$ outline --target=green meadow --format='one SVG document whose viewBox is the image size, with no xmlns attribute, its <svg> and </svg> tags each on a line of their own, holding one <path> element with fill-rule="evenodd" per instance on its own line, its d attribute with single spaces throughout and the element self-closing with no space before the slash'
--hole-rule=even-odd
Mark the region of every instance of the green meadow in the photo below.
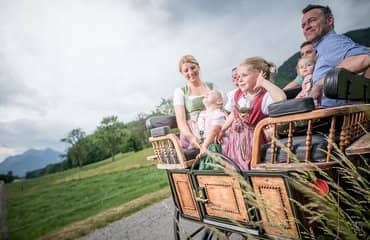
<svg viewBox="0 0 370 240">
<path fill-rule="evenodd" d="M 118 154 L 114 162 L 109 159 L 83 167 L 38 178 L 12 183 L 6 185 L 6 195 L 8 215 L 7 221 L 10 239 L 73 239 L 128 215 L 149 205 L 170 196 L 166 172 L 156 169 L 155 162 L 146 160 L 146 156 L 153 154 L 152 149 L 148 148 L 136 153 Z"/>
</svg>

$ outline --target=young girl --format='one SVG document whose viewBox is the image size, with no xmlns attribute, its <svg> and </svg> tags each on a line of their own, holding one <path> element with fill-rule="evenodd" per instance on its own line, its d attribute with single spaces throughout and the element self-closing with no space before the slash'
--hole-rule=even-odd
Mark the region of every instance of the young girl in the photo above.
<svg viewBox="0 0 370 240">
<path fill-rule="evenodd" d="M 314 68 L 315 62 L 315 58 L 304 57 L 300 58 L 297 64 L 297 75 L 298 75 L 303 78 L 302 88 L 301 92 L 295 97 L 297 98 L 308 97 L 312 87 L 312 75 Z"/>
<path fill-rule="evenodd" d="M 239 77 L 238 88 L 234 96 L 234 105 L 232 113 L 230 114 L 222 128 L 217 138 L 218 141 L 222 141 L 222 137 L 227 129 L 230 128 L 229 135 L 229 140 L 226 148 L 225 155 L 232 159 L 242 170 L 246 170 L 250 169 L 250 165 L 252 148 L 252 144 L 254 129 L 258 122 L 267 116 L 268 112 L 268 107 L 271 103 L 284 100 L 286 99 L 285 92 L 268 80 L 271 73 L 275 72 L 275 65 L 259 57 L 248 58 L 238 66 Z"/>
</svg>

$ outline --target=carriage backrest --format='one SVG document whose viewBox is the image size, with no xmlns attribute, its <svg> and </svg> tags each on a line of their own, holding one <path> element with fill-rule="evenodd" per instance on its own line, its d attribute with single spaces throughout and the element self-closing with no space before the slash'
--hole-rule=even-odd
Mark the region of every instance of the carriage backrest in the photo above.
<svg viewBox="0 0 370 240">
<path fill-rule="evenodd" d="M 364 77 L 348 71 L 342 68 L 336 68 L 329 71 L 326 76 L 324 80 L 324 93 L 326 97 L 334 99 L 342 99 L 358 101 L 362 101 L 366 103 L 370 101 L 370 79 Z"/>
</svg>

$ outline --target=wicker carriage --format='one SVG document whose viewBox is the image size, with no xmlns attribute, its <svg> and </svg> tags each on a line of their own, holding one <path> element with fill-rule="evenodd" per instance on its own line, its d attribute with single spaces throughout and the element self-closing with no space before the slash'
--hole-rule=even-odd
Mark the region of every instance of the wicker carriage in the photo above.
<svg viewBox="0 0 370 240">
<path fill-rule="evenodd" d="M 171 129 L 176 128 L 176 118 L 163 116 L 149 119 L 147 125 L 151 132 L 150 140 L 160 169 L 166 169 L 175 205 L 174 227 L 175 239 L 182 239 L 181 221 L 185 219 L 198 223 L 200 227 L 186 234 L 186 238 L 192 238 L 203 232 L 202 238 L 206 239 L 219 238 L 220 234 L 227 239 L 232 234 L 238 234 L 244 236 L 252 236 L 257 239 L 304 239 L 303 229 L 309 225 L 305 220 L 305 216 L 291 199 L 301 202 L 306 201 L 288 181 L 290 174 L 300 169 L 322 170 L 330 173 L 337 163 L 332 157 L 338 150 L 355 159 L 361 154 L 369 159 L 370 149 L 370 104 L 361 104 L 349 105 L 327 109 L 313 109 L 312 99 L 295 100 L 295 99 L 271 106 L 273 115 L 264 119 L 256 126 L 254 135 L 251 167 L 250 171 L 240 171 L 237 166 L 233 166 L 233 161 L 219 154 L 213 156 L 225 163 L 226 169 L 214 171 L 203 171 L 195 169 L 197 151 L 184 151 L 180 146 L 178 137 L 175 133 L 171 133 Z M 366 87 L 370 81 L 341 69 L 336 69 L 327 76 L 325 84 L 325 92 L 327 96 L 368 101 L 368 91 Z M 273 129 L 271 142 L 261 145 L 260 141 L 267 126 Z M 263 204 L 257 204 L 247 196 L 249 192 L 253 192 Z"/>
</svg>

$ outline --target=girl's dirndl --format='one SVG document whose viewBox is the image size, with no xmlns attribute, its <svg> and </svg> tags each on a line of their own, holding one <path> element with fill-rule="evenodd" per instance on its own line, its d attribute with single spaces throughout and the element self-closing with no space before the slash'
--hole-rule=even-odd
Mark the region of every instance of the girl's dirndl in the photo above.
<svg viewBox="0 0 370 240">
<path fill-rule="evenodd" d="M 252 155 L 252 148 L 254 131 L 256 124 L 267 116 L 261 111 L 262 102 L 266 92 L 262 90 L 256 95 L 254 99 L 250 102 L 249 107 L 243 106 L 239 106 L 239 101 L 243 95 L 242 91 L 239 88 L 234 95 L 234 104 L 233 110 L 231 114 L 234 114 L 234 121 L 231 126 L 229 130 L 229 140 L 228 144 L 226 148 L 225 155 L 232 159 L 242 170 L 250 170 L 250 163 Z M 261 144 L 266 142 L 266 139 L 263 139 Z"/>
</svg>

